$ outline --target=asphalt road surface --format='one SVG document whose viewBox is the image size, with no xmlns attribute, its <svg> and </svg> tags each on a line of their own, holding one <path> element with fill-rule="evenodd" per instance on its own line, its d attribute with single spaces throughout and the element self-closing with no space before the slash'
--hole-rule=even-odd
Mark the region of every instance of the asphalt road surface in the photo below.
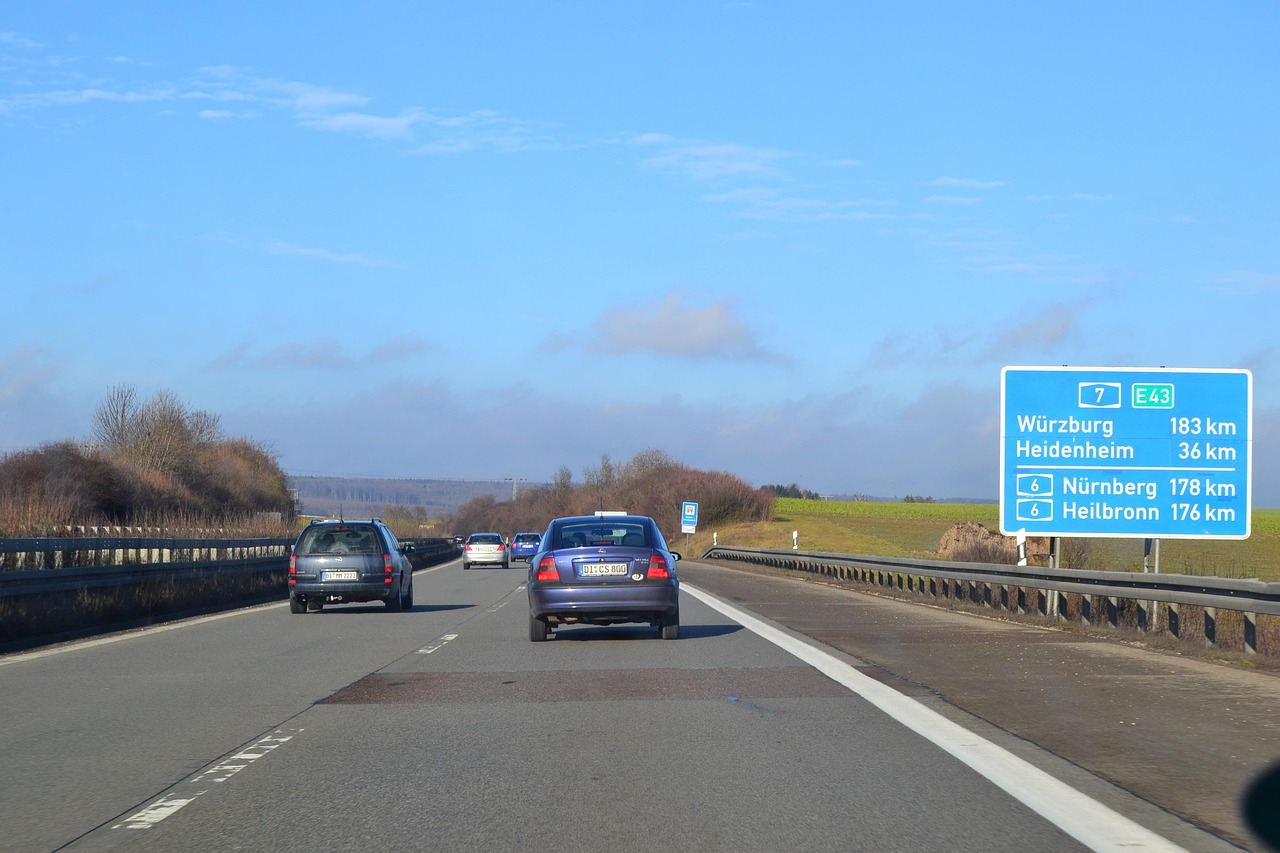
<svg viewBox="0 0 1280 853">
<path fill-rule="evenodd" d="M 1275 751 L 1275 721 L 1252 732 L 1254 752 L 1222 774 L 1175 766 L 1175 752 L 1155 740 L 1174 725 L 1140 719 L 1148 740 L 1098 739 L 1100 727 L 1076 726 L 1083 713 L 1125 717 L 1146 712 L 1117 689 L 1128 679 L 1157 685 L 1181 702 L 1208 686 L 1216 716 L 1182 721 L 1188 743 L 1211 730 L 1249 728 L 1255 701 L 1276 699 L 1275 680 L 1235 681 L 1230 697 L 1217 693 L 1222 667 L 1190 671 L 1200 685 L 1182 683 L 1180 659 L 876 598 L 825 586 L 683 561 L 682 638 L 663 642 L 649 626 L 562 628 L 550 643 L 530 644 L 521 569 L 468 570 L 455 562 L 416 573 L 414 611 L 393 615 L 380 606 L 348 605 L 295 616 L 281 603 L 0 658 L 0 851 L 500 850 L 652 848 L 678 850 L 1000 851 L 1262 849 L 1221 802 L 1238 793 L 1196 798 L 1170 778 L 1187 772 L 1195 783 L 1234 785 Z M 1151 790 L 1130 783 L 1101 759 L 1117 751 Z M 1192 758 L 1231 748 L 1239 741 L 1214 734 Z"/>
</svg>

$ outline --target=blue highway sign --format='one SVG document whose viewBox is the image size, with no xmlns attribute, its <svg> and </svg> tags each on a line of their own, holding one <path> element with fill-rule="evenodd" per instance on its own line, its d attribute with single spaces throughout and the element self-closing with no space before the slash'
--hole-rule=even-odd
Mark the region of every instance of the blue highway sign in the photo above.
<svg viewBox="0 0 1280 853">
<path fill-rule="evenodd" d="M 682 533 L 696 533 L 696 528 L 698 520 L 699 504 L 695 502 L 684 502 L 682 505 L 681 518 Z"/>
<path fill-rule="evenodd" d="M 1005 536 L 1023 531 L 1031 536 L 1243 539 L 1250 535 L 1252 443 L 1252 374 L 1246 370 L 1185 370 L 1130 368 L 1006 367 L 1001 372 L 1000 527 Z"/>
</svg>

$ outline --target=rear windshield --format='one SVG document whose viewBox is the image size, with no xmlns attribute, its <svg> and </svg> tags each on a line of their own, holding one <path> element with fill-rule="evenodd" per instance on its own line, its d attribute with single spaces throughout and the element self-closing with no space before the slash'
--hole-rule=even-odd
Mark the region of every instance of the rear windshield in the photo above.
<svg viewBox="0 0 1280 853">
<path fill-rule="evenodd" d="M 371 526 L 345 525 L 324 525 L 311 528 L 303 532 L 295 552 L 300 555 L 340 554 L 377 554 L 383 552 L 375 530 Z"/>
<path fill-rule="evenodd" d="M 475 534 L 470 537 L 469 541 L 474 544 L 502 544 L 503 541 L 501 536 L 497 534 Z"/>
<path fill-rule="evenodd" d="M 540 534 L 517 534 L 515 538 L 515 542 L 531 542 L 536 543 L 540 542 L 541 537 Z"/>
<path fill-rule="evenodd" d="M 653 547 L 649 533 L 648 526 L 642 523 L 614 522 L 592 521 L 561 524 L 554 532 L 553 548 L 600 546 Z"/>
</svg>

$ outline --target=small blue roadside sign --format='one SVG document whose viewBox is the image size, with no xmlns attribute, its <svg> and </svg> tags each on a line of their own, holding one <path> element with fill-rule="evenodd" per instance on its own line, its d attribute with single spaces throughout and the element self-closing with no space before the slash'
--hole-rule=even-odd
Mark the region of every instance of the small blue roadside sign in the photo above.
<svg viewBox="0 0 1280 853">
<path fill-rule="evenodd" d="M 1034 367 L 1005 367 L 1001 373 L 1000 526 L 1004 535 L 1091 537 L 1244 539 L 1251 535 L 1252 375 L 1248 370 Z"/>
<path fill-rule="evenodd" d="M 699 504 L 695 502 L 684 502 L 682 505 L 681 518 L 681 533 L 690 534 L 696 533 L 696 528 L 698 520 Z"/>
</svg>

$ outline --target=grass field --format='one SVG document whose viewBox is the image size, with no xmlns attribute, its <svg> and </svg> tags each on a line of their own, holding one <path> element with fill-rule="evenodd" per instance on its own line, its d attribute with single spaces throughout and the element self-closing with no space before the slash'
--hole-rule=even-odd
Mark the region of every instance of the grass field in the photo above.
<svg viewBox="0 0 1280 853">
<path fill-rule="evenodd" d="M 839 502 L 778 498 L 772 521 L 727 525 L 716 530 L 701 528 L 692 538 L 673 533 L 671 546 L 694 558 L 712 546 L 713 534 L 720 545 L 754 548 L 791 549 L 793 531 L 798 532 L 799 550 L 924 558 L 935 557 L 943 533 L 959 522 L 978 522 L 995 532 L 998 528 L 998 506 L 991 504 Z M 1165 539 L 1160 542 L 1160 572 L 1280 581 L 1280 509 L 1253 510 L 1250 539 L 1242 540 L 1201 540 Z M 1083 568 L 1118 571 L 1142 571 L 1143 540 L 1096 538 L 1064 544 L 1064 554 L 1072 544 L 1086 547 L 1087 561 Z"/>
</svg>

